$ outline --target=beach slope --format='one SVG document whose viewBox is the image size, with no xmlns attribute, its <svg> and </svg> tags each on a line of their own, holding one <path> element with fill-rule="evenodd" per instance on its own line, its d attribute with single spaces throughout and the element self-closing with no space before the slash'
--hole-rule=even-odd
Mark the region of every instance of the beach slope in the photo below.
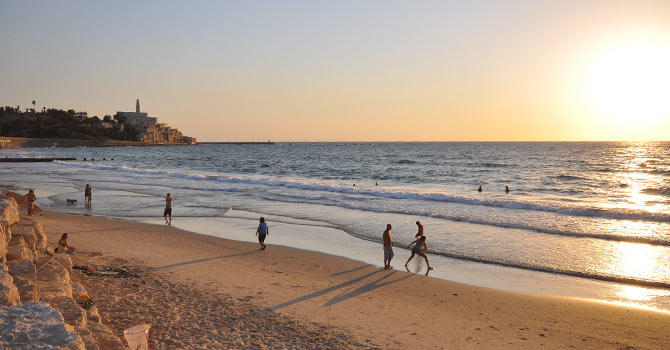
<svg viewBox="0 0 670 350">
<path fill-rule="evenodd" d="M 317 343 L 327 347 L 361 347 L 399 349 L 418 348 L 453 349 L 482 348 L 620 348 L 653 349 L 670 347 L 670 314 L 571 298 L 525 294 L 475 287 L 396 270 L 386 271 L 379 267 L 346 258 L 272 245 L 270 236 L 268 250 L 260 251 L 257 244 L 233 241 L 189 232 L 171 227 L 105 218 L 44 212 L 40 218 L 50 241 L 55 242 L 62 232 L 70 232 L 70 244 L 78 248 L 75 263 L 103 266 L 127 265 L 139 273 L 142 279 L 122 279 L 77 275 L 94 297 L 104 319 L 118 331 L 135 323 L 152 322 L 151 342 L 159 348 L 174 346 L 189 347 L 206 344 L 241 348 L 246 346 L 273 347 L 280 345 L 313 348 Z M 396 269 L 402 266 L 405 257 L 399 255 L 394 262 Z"/>
</svg>

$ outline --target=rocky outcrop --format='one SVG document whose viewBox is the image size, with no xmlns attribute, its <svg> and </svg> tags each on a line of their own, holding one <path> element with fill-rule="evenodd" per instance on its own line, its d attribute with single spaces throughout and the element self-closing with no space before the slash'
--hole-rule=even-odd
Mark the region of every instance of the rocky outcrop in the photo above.
<svg viewBox="0 0 670 350">
<path fill-rule="evenodd" d="M 6 256 L 8 244 L 11 238 L 11 229 L 8 221 L 0 221 L 0 262 L 6 262 Z"/>
<path fill-rule="evenodd" d="M 71 256 L 64 254 L 53 254 L 48 245 L 47 237 L 40 223 L 36 222 L 34 217 L 22 217 L 20 223 L 16 201 L 0 194 L 0 349 L 85 349 L 89 350 L 110 349 L 127 349 L 118 337 L 102 323 L 96 306 L 77 302 L 90 297 L 82 284 L 72 281 L 73 274 Z M 21 195 L 11 193 L 19 202 L 25 201 Z"/>
<path fill-rule="evenodd" d="M 72 260 L 70 256 L 66 254 L 58 254 L 54 255 L 54 261 L 61 265 L 67 272 L 71 279 L 72 275 Z"/>
<path fill-rule="evenodd" d="M 19 292 L 17 288 L 14 283 L 12 276 L 9 274 L 7 266 L 3 264 L 0 264 L 0 305 L 5 306 L 12 306 L 19 305 L 21 302 Z"/>
<path fill-rule="evenodd" d="M 57 297 L 47 300 L 50 305 L 61 313 L 66 323 L 75 327 L 79 327 L 81 328 L 86 327 L 87 323 L 86 313 L 84 309 L 75 302 L 72 297 L 64 296 Z"/>
<path fill-rule="evenodd" d="M 39 291 L 37 287 L 36 282 L 19 276 L 14 276 L 14 285 L 17 287 L 20 297 L 22 303 L 35 302 L 40 300 Z"/>
<path fill-rule="evenodd" d="M 41 251 L 42 251 L 47 248 L 48 244 L 48 240 L 46 235 L 41 224 L 39 223 L 33 223 L 34 232 L 36 237 L 36 242 L 35 249 Z"/>
<path fill-rule="evenodd" d="M 59 282 L 51 282 L 37 281 L 37 287 L 39 290 L 40 295 L 40 299 L 47 301 L 56 297 L 65 296 L 72 297 L 72 290 L 70 284 Z"/>
<path fill-rule="evenodd" d="M 37 280 L 47 282 L 55 282 L 70 283 L 70 274 L 66 268 L 57 261 L 55 256 L 41 259 L 38 263 Z"/>
<path fill-rule="evenodd" d="M 33 251 L 28 246 L 24 237 L 22 236 L 14 236 L 14 234 L 9 243 L 7 250 L 7 256 L 6 254 L 7 261 L 11 261 L 25 259 L 34 259 Z"/>
<path fill-rule="evenodd" d="M 0 327 L 0 348 L 9 349 L 57 349 L 80 350 L 86 349 L 84 342 L 73 327 L 66 324 L 61 314 L 44 302 L 32 302 L 24 305 L 11 307 L 0 307 Z"/>
<path fill-rule="evenodd" d="M 2 194 L 0 194 L 0 221 L 7 221 L 11 225 L 15 224 L 20 221 L 19 216 L 18 205 L 17 201 L 10 197 Z"/>
<path fill-rule="evenodd" d="M 100 348 L 98 345 L 96 340 L 91 331 L 87 328 L 83 327 L 78 327 L 80 328 L 75 328 L 75 329 L 82 339 L 85 345 L 86 349 L 87 350 L 99 350 Z"/>
<path fill-rule="evenodd" d="M 36 269 L 35 265 L 31 259 L 22 259 L 20 260 L 16 260 L 7 262 L 7 266 L 10 274 L 14 277 L 19 276 L 28 279 L 32 281 L 37 281 L 36 274 Z"/>
<path fill-rule="evenodd" d="M 110 350 L 119 350 L 128 349 L 123 344 L 119 338 L 107 327 L 101 323 L 97 323 L 91 322 L 87 327 L 91 332 L 95 338 L 101 349 Z"/>
<path fill-rule="evenodd" d="M 12 233 L 12 239 L 16 239 L 18 237 L 23 237 L 26 245 L 30 250 L 34 252 L 36 247 L 36 239 L 34 227 L 20 224 L 18 224 L 13 226 Z"/>
</svg>

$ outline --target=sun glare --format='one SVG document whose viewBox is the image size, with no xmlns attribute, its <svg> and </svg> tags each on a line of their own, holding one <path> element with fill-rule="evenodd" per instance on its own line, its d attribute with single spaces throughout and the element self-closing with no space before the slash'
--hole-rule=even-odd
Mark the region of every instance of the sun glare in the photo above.
<svg viewBox="0 0 670 350">
<path fill-rule="evenodd" d="M 621 123 L 650 123 L 660 118 L 670 116 L 670 43 L 658 40 L 633 40 L 608 47 L 596 55 L 586 73 L 585 91 L 587 102 L 596 113 L 609 120 Z"/>
</svg>

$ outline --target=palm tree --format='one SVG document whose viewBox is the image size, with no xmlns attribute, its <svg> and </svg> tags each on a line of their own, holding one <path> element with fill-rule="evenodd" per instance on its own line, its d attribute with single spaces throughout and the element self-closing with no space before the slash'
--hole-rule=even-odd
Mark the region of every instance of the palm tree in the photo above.
<svg viewBox="0 0 670 350">
<path fill-rule="evenodd" d="M 36 106 L 36 102 L 34 99 L 32 102 L 33 107 L 33 111 L 34 115 L 36 111 L 35 106 Z"/>
</svg>

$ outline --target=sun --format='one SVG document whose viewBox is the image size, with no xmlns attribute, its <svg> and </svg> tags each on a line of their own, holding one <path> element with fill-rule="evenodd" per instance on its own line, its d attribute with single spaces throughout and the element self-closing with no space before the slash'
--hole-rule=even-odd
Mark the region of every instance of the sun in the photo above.
<svg viewBox="0 0 670 350">
<path fill-rule="evenodd" d="M 606 119 L 620 123 L 649 123 L 664 117 L 670 117 L 670 42 L 656 39 L 641 39 L 637 38 L 611 45 L 598 52 L 594 57 L 585 73 L 584 90 L 587 103 L 593 111 Z"/>
</svg>

